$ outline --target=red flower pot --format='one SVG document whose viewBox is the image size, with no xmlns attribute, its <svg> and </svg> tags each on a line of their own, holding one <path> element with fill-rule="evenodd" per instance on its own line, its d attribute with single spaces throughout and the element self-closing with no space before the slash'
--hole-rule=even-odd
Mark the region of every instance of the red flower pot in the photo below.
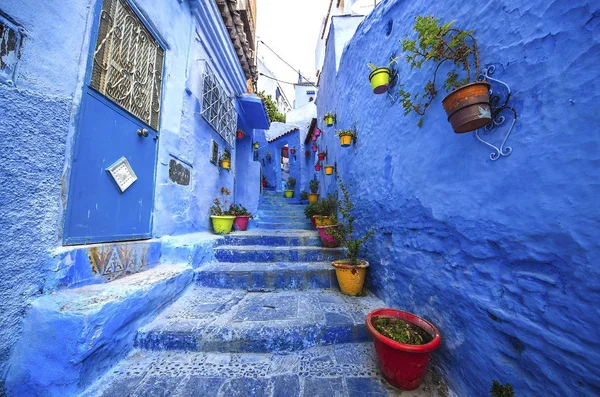
<svg viewBox="0 0 600 397">
<path fill-rule="evenodd" d="M 367 315 L 366 326 L 374 338 L 374 344 L 378 360 L 384 376 L 389 383 L 404 390 L 413 390 L 419 387 L 423 377 L 426 373 L 432 352 L 441 345 L 441 337 L 436 327 L 429 322 L 413 314 L 399 310 L 383 308 L 374 310 Z M 432 341 L 422 345 L 411 345 L 399 343 L 380 334 L 375 328 L 377 321 L 380 317 L 394 318 L 403 320 L 419 327 L 432 337 Z"/>
<path fill-rule="evenodd" d="M 265 187 L 267 187 L 267 181 L 265 180 L 262 181 L 262 186 Z"/>
<path fill-rule="evenodd" d="M 318 147 L 313 145 L 312 147 L 312 151 L 315 152 L 317 152 L 318 148 Z"/>
<path fill-rule="evenodd" d="M 313 135 L 312 140 L 315 141 L 317 140 L 317 136 L 315 135 Z"/>
<path fill-rule="evenodd" d="M 310 157 L 310 153 L 307 149 L 305 152 L 305 157 L 308 158 Z"/>
<path fill-rule="evenodd" d="M 234 221 L 235 230 L 244 231 L 247 229 L 249 220 L 251 218 L 248 216 L 237 216 Z"/>
<path fill-rule="evenodd" d="M 319 161 L 324 161 L 325 159 L 326 153 L 324 152 L 320 153 L 319 152 L 318 157 Z"/>
<path fill-rule="evenodd" d="M 240 130 L 239 129 L 236 133 L 238 139 L 243 139 L 245 136 L 244 132 Z"/>
<path fill-rule="evenodd" d="M 335 248 L 339 247 L 340 243 L 339 242 L 334 236 L 327 234 L 327 230 L 331 228 L 335 228 L 335 229 L 339 228 L 339 225 L 328 225 L 326 226 L 317 226 L 318 232 L 319 230 L 319 235 L 323 246 L 327 248 Z"/>
<path fill-rule="evenodd" d="M 296 149 L 295 148 L 291 148 L 290 150 L 291 154 L 295 154 L 296 153 Z"/>
<path fill-rule="evenodd" d="M 320 171 L 321 167 L 319 163 L 318 163 L 314 166 L 315 170 L 316 171 Z"/>
<path fill-rule="evenodd" d="M 316 220 L 314 216 L 310 218 L 312 228 L 315 229 L 317 228 L 316 224 Z"/>
</svg>

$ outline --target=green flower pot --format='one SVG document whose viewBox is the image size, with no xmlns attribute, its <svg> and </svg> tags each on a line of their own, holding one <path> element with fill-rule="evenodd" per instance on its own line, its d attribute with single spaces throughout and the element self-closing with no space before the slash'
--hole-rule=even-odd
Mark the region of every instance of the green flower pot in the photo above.
<svg viewBox="0 0 600 397">
<path fill-rule="evenodd" d="M 334 120 L 333 116 L 327 116 L 323 119 L 325 119 L 326 126 L 332 126 L 334 124 Z"/>
<path fill-rule="evenodd" d="M 294 194 L 294 190 L 285 190 L 284 193 L 284 197 L 287 198 L 293 198 Z"/>
<path fill-rule="evenodd" d="M 382 94 L 387 92 L 389 84 L 390 74 L 390 70 L 386 67 L 382 68 L 378 68 L 372 71 L 369 76 L 373 92 L 376 94 Z"/>
<path fill-rule="evenodd" d="M 231 232 L 233 223 L 236 217 L 234 216 L 211 216 L 214 232 L 218 234 L 228 234 Z"/>
</svg>

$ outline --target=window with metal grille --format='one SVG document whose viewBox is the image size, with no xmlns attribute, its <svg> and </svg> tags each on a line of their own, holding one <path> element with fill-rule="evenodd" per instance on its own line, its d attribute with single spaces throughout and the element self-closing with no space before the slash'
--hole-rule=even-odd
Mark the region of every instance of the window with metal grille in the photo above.
<svg viewBox="0 0 600 397">
<path fill-rule="evenodd" d="M 95 89 L 153 128 L 158 130 L 160 113 L 162 81 L 164 58 L 164 50 L 125 0 L 104 0 L 100 17 L 99 32 L 93 59 L 92 76 L 90 86 Z"/>
<path fill-rule="evenodd" d="M 16 75 L 16 69 L 20 56 L 22 43 L 24 34 L 24 30 L 13 23 L 0 11 L 0 80 L 10 85 L 13 85 Z"/>
<path fill-rule="evenodd" d="M 228 96 L 207 63 L 205 65 L 203 76 L 202 103 L 201 115 L 219 134 L 229 145 L 233 147 L 235 143 L 235 133 L 237 122 L 237 114 L 233 102 L 233 98 Z"/>
</svg>

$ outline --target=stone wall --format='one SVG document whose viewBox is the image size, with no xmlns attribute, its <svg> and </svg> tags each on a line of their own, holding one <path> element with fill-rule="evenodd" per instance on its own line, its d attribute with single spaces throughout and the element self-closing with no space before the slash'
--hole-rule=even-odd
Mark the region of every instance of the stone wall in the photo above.
<svg viewBox="0 0 600 397">
<path fill-rule="evenodd" d="M 446 1 L 386 1 L 366 17 L 345 49 L 336 74 L 334 50 L 329 47 L 320 85 L 318 104 L 319 125 L 325 133 L 324 141 L 344 183 L 352 185 L 359 233 L 375 227 L 376 233 L 361 255 L 371 263 L 369 286 L 391 307 L 412 311 L 438 325 L 444 342 L 433 361 L 460 396 L 487 396 L 493 379 L 513 384 L 517 396 L 586 396 L 600 394 L 600 342 L 598 336 L 599 263 L 600 189 L 597 179 L 600 153 L 596 131 L 600 130 L 598 59 L 600 52 L 600 4 L 592 1 L 486 1 L 478 3 Z M 400 40 L 411 33 L 415 16 L 432 14 L 446 22 L 456 20 L 456 27 L 475 30 L 483 65 L 497 65 L 495 76 L 507 82 L 513 90 L 511 101 L 519 117 L 509 141 L 514 153 L 497 161 L 489 160 L 490 149 L 480 143 L 472 133 L 454 135 L 441 105 L 443 90 L 426 113 L 422 127 L 417 127 L 418 116 L 404 116 L 400 103 L 392 104 L 386 95 L 373 95 L 369 84 L 367 63 L 386 65 L 392 52 L 401 53 Z M 331 128 L 325 128 L 320 117 L 329 110 L 337 113 L 337 129 L 358 128 L 358 141 L 355 147 L 341 148 Z M 411 71 L 402 59 L 399 65 L 400 81 L 409 89 L 421 88 L 429 78 L 430 69 Z M 323 193 L 334 189 L 334 178 L 321 175 Z M 498 144 L 502 139 L 500 130 L 491 136 Z"/>
</svg>

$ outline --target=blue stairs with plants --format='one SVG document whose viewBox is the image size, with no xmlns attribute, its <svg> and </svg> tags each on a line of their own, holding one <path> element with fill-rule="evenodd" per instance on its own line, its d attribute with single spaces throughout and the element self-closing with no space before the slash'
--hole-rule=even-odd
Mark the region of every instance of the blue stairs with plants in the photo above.
<svg viewBox="0 0 600 397">
<path fill-rule="evenodd" d="M 365 316 L 371 310 L 384 306 L 383 302 L 368 292 L 362 297 L 345 296 L 339 292 L 331 260 L 345 256 L 342 248 L 322 248 L 317 232 L 311 229 L 303 213 L 304 206 L 287 202 L 280 192 L 264 191 L 256 219 L 258 228 L 225 236 L 215 250 L 216 262 L 195 269 L 193 283 L 181 297 L 149 323 L 139 329 L 135 341 L 135 351 L 89 388 L 84 396 L 268 396 L 283 397 L 306 396 L 378 396 L 399 395 L 400 391 L 392 389 L 380 376 L 373 348 L 365 324 Z M 421 388 L 414 392 L 402 392 L 402 396 L 437 396 L 438 390 L 432 387 L 425 395 Z"/>
</svg>

